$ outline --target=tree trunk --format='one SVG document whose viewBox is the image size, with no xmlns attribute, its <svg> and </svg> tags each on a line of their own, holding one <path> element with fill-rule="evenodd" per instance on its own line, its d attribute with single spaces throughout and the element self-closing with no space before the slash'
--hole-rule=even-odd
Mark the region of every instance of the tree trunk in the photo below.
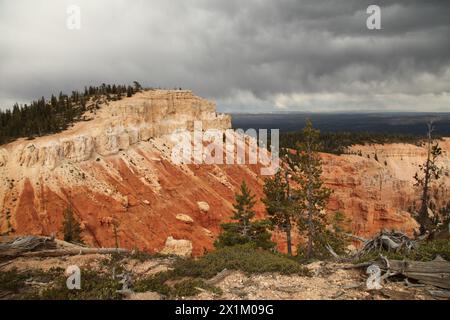
<svg viewBox="0 0 450 320">
<path fill-rule="evenodd" d="M 115 247 L 116 249 L 119 248 L 118 237 L 117 226 L 115 220 L 113 223 L 113 228 L 115 243 Z"/>
<path fill-rule="evenodd" d="M 288 255 L 292 256 L 292 247 L 291 230 L 291 224 L 289 220 L 286 227 L 286 233 L 287 249 Z"/>
<path fill-rule="evenodd" d="M 288 255 L 292 256 L 292 248 L 291 229 L 292 229 L 291 222 L 290 218 L 291 219 L 289 214 L 287 214 L 286 217 L 286 231 L 287 249 Z M 285 177 L 287 189 L 287 195 L 288 201 L 292 201 L 291 194 L 289 180 L 288 176 L 288 172 L 286 170 L 285 175 Z"/>
<path fill-rule="evenodd" d="M 429 128 L 428 133 L 427 160 L 426 160 L 424 181 L 421 200 L 422 200 L 418 218 L 420 226 L 420 234 L 424 234 L 428 228 L 430 223 L 428 215 L 428 206 L 429 190 L 430 170 L 431 144 L 432 140 L 431 133 L 431 128 Z"/>
<path fill-rule="evenodd" d="M 245 238 L 249 238 L 248 233 L 249 229 L 248 225 L 249 223 L 250 222 L 246 220 L 248 219 L 244 219 L 243 221 L 243 225 L 242 234 Z"/>
<path fill-rule="evenodd" d="M 311 163 L 312 152 L 310 144 L 308 143 L 307 147 L 308 157 L 309 162 L 307 166 L 308 172 L 307 191 L 308 213 L 308 238 L 307 257 L 308 259 L 312 258 L 313 254 L 313 239 L 314 235 L 313 234 L 314 230 L 313 223 L 313 219 L 312 196 L 312 192 L 311 187 L 312 189 Z"/>
<path fill-rule="evenodd" d="M 312 214 L 312 210 L 308 210 L 308 241 L 307 254 L 307 258 L 310 259 L 313 255 L 313 229 Z"/>
</svg>

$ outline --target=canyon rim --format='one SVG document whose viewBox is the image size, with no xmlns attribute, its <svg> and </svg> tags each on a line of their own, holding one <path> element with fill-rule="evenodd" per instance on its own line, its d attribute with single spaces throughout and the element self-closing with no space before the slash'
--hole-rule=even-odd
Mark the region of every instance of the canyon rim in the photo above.
<svg viewBox="0 0 450 320">
<path fill-rule="evenodd" d="M 230 220 L 234 195 L 244 179 L 258 198 L 255 208 L 258 219 L 266 216 L 262 202 L 264 177 L 259 164 L 174 164 L 171 160 L 172 142 L 169 135 L 176 130 L 194 130 L 194 121 L 201 121 L 204 130 L 209 128 L 225 130 L 231 128 L 231 116 L 216 113 L 215 104 L 197 96 L 187 90 L 145 90 L 131 97 L 101 105 L 100 109 L 85 114 L 89 121 L 78 122 L 65 131 L 31 140 L 20 139 L 0 147 L 0 232 L 9 235 L 53 235 L 62 239 L 63 211 L 70 205 L 81 223 L 82 237 L 88 245 L 98 247 L 114 247 L 113 221 L 117 222 L 119 247 L 143 250 L 152 253 L 159 252 L 198 256 L 213 248 L 214 240 L 220 232 L 220 224 Z M 397 229 L 411 235 L 418 225 L 408 212 L 408 208 L 420 197 L 413 185 L 413 177 L 418 165 L 425 161 L 426 151 L 423 147 L 410 144 L 395 144 L 351 146 L 350 151 L 364 155 L 349 154 L 337 155 L 322 153 L 324 183 L 334 191 L 327 207 L 327 212 L 342 212 L 350 220 L 349 227 L 355 235 L 368 237 L 384 229 Z M 445 138 L 440 142 L 444 152 L 441 162 L 448 172 L 449 165 L 450 139 Z M 279 234 L 274 233 L 273 237 L 281 251 L 287 250 Z M 447 174 L 442 180 L 445 194 L 450 195 L 450 181 Z"/>
</svg>

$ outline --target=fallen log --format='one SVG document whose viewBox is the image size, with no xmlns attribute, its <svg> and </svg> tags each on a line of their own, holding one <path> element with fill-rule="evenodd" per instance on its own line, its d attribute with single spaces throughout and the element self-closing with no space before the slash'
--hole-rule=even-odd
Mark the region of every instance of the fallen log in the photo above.
<svg viewBox="0 0 450 320">
<path fill-rule="evenodd" d="M 428 290 L 428 291 L 433 297 L 446 299 L 450 299 L 450 291 L 440 290 Z"/>
<path fill-rule="evenodd" d="M 400 274 L 408 278 L 416 280 L 424 284 L 432 285 L 439 288 L 450 289 L 450 261 L 430 261 L 426 262 L 418 261 L 404 261 L 383 259 L 375 262 L 382 270 L 396 274 Z"/>
<path fill-rule="evenodd" d="M 27 236 L 20 236 L 20 237 L 9 239 L 5 242 L 0 242 L 0 257 L 4 257 L 15 256 L 22 253 L 41 250 L 56 249 L 57 245 L 53 237 Z"/>
<path fill-rule="evenodd" d="M 79 249 L 67 249 L 45 250 L 33 252 L 28 252 L 20 254 L 17 256 L 26 257 L 49 257 L 70 256 L 76 255 L 97 254 L 105 254 L 122 253 L 126 253 L 130 251 L 120 248 L 81 248 Z"/>
<path fill-rule="evenodd" d="M 14 238 L 1 238 L 7 240 L 0 243 L 0 258 L 6 258 L 13 259 L 17 257 L 52 257 L 76 255 L 93 254 L 127 253 L 129 250 L 118 248 L 91 248 L 65 242 L 66 241 L 57 240 L 53 237 L 31 236 L 22 236 Z"/>
</svg>

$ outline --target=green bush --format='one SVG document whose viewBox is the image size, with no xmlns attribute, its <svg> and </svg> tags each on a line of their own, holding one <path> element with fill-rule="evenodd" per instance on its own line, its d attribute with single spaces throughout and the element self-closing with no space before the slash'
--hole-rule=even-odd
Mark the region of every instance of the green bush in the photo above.
<svg viewBox="0 0 450 320">
<path fill-rule="evenodd" d="M 214 244 L 216 248 L 223 248 L 228 246 L 243 245 L 248 243 L 260 248 L 267 249 L 271 249 L 276 245 L 271 240 L 271 233 L 267 231 L 271 226 L 270 221 L 264 220 L 251 222 L 248 226 L 247 236 L 242 234 L 242 226 L 238 223 L 226 223 L 221 225 L 223 231 L 215 242 Z"/>
<path fill-rule="evenodd" d="M 58 297 L 55 290 L 55 296 L 45 296 L 49 292 L 63 287 L 58 285 L 64 281 L 64 289 L 66 290 L 65 282 L 64 269 L 60 268 L 52 268 L 49 270 L 45 270 L 36 269 L 18 272 L 16 269 L 4 272 L 0 272 L 0 291 L 5 291 L 11 293 L 12 295 L 7 297 L 14 299 L 66 299 L 66 297 L 61 295 L 62 296 Z M 42 287 L 31 284 L 26 284 L 28 279 L 32 284 L 33 282 L 46 284 L 46 287 L 42 291 Z M 40 294 L 44 292 L 44 297 Z"/>
<path fill-rule="evenodd" d="M 411 252 L 410 256 L 412 260 L 430 261 L 436 258 L 437 254 L 438 255 L 447 260 L 450 261 L 450 239 L 446 239 L 444 240 L 438 240 L 430 241 L 421 245 L 415 251 Z"/>
<path fill-rule="evenodd" d="M 160 272 L 154 275 L 147 277 L 142 278 L 137 280 L 134 285 L 134 290 L 137 292 L 143 292 L 150 291 L 157 292 L 163 295 L 167 296 L 171 296 L 171 287 L 165 283 L 171 278 L 171 271 L 167 272 Z"/>
<path fill-rule="evenodd" d="M 199 288 L 204 289 L 212 292 L 216 294 L 222 294 L 222 289 L 206 284 L 204 280 L 196 278 L 198 279 L 188 279 L 175 284 L 173 291 L 173 295 L 177 297 L 187 297 L 196 295 L 201 292 L 197 289 Z"/>
<path fill-rule="evenodd" d="M 193 296 L 199 293 L 198 287 L 218 294 L 222 293 L 219 288 L 206 284 L 204 280 L 209 279 L 213 277 L 225 269 L 232 270 L 239 270 L 248 274 L 272 272 L 277 272 L 283 274 L 294 274 L 309 275 L 308 270 L 297 262 L 280 254 L 276 254 L 249 244 L 220 248 L 197 259 L 179 259 L 174 262 L 172 270 L 156 274 L 149 277 L 142 278 L 135 282 L 134 288 L 136 292 L 155 291 L 167 297 L 180 297 Z"/>
<path fill-rule="evenodd" d="M 117 279 L 113 279 L 112 275 L 100 273 L 98 271 L 87 269 L 81 269 L 81 290 L 69 290 L 66 285 L 66 276 L 62 273 L 56 278 L 54 284 L 39 294 L 36 298 L 47 300 L 117 300 L 122 298 L 121 294 L 116 291 L 122 288 L 122 286 Z"/>
<path fill-rule="evenodd" d="M 133 250 L 133 252 L 127 255 L 128 258 L 137 260 L 141 262 L 142 262 L 154 259 L 167 258 L 167 255 L 165 255 L 158 253 L 151 253 L 153 254 L 143 251 L 137 250 Z"/>
<path fill-rule="evenodd" d="M 389 259 L 396 260 L 403 260 L 426 261 L 430 261 L 435 259 L 438 255 L 445 259 L 445 260 L 450 261 L 450 239 L 446 239 L 444 240 L 435 240 L 421 243 L 416 249 L 410 251 L 409 253 L 405 252 L 392 252 L 386 251 L 376 252 L 372 252 L 361 257 L 357 262 L 363 262 L 375 260 L 379 258 L 381 254 L 385 256 Z"/>
<path fill-rule="evenodd" d="M 0 291 L 6 291 L 17 292 L 25 286 L 25 280 L 27 279 L 27 275 L 22 273 L 18 273 L 17 269 L 13 269 L 13 270 L 2 272 L 0 272 Z"/>
<path fill-rule="evenodd" d="M 244 245 L 239 245 L 221 248 L 207 254 L 199 259 L 179 260 L 174 263 L 174 268 L 173 272 L 177 275 L 182 276 L 199 277 L 207 279 L 213 277 L 218 273 L 225 269 L 232 270 L 239 270 L 251 274 L 255 273 L 276 272 L 283 274 L 307 274 L 307 269 L 298 263 L 280 254 L 273 253 L 269 251 L 261 249 L 249 244 Z"/>
<path fill-rule="evenodd" d="M 222 293 L 221 289 L 207 284 L 203 279 L 197 278 L 181 279 L 169 271 L 170 272 L 163 272 L 147 277 L 140 279 L 135 283 L 134 290 L 137 292 L 143 292 L 150 291 L 157 292 L 168 298 L 174 298 L 194 296 L 201 292 L 199 288 L 218 294 Z M 170 282 L 174 283 L 172 285 L 166 284 Z"/>
</svg>

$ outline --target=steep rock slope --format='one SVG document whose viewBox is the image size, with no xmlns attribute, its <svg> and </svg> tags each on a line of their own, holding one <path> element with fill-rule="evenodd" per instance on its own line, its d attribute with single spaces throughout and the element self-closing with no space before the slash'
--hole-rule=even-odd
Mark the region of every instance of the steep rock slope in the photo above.
<svg viewBox="0 0 450 320">
<path fill-rule="evenodd" d="M 329 208 L 343 211 L 353 217 L 353 230 L 357 233 L 363 235 L 370 235 L 382 228 L 393 228 L 411 233 L 413 228 L 417 227 L 416 223 L 410 219 L 407 211 L 414 207 L 419 208 L 420 193 L 418 188 L 414 186 L 415 182 L 413 178 L 419 167 L 426 159 L 426 147 L 407 144 L 389 144 L 383 145 L 376 144 L 363 146 L 357 145 L 350 148 L 350 153 L 357 153 L 363 156 L 345 155 L 337 158 L 327 155 L 323 156 L 326 162 L 325 171 L 326 181 L 333 186 L 335 193 Z M 439 142 L 443 150 L 443 154 L 438 163 L 444 168 L 442 176 L 438 183 L 433 184 L 433 192 L 439 192 L 441 202 L 436 204 L 440 207 L 445 205 L 450 197 L 450 138 L 445 138 Z"/>
</svg>

